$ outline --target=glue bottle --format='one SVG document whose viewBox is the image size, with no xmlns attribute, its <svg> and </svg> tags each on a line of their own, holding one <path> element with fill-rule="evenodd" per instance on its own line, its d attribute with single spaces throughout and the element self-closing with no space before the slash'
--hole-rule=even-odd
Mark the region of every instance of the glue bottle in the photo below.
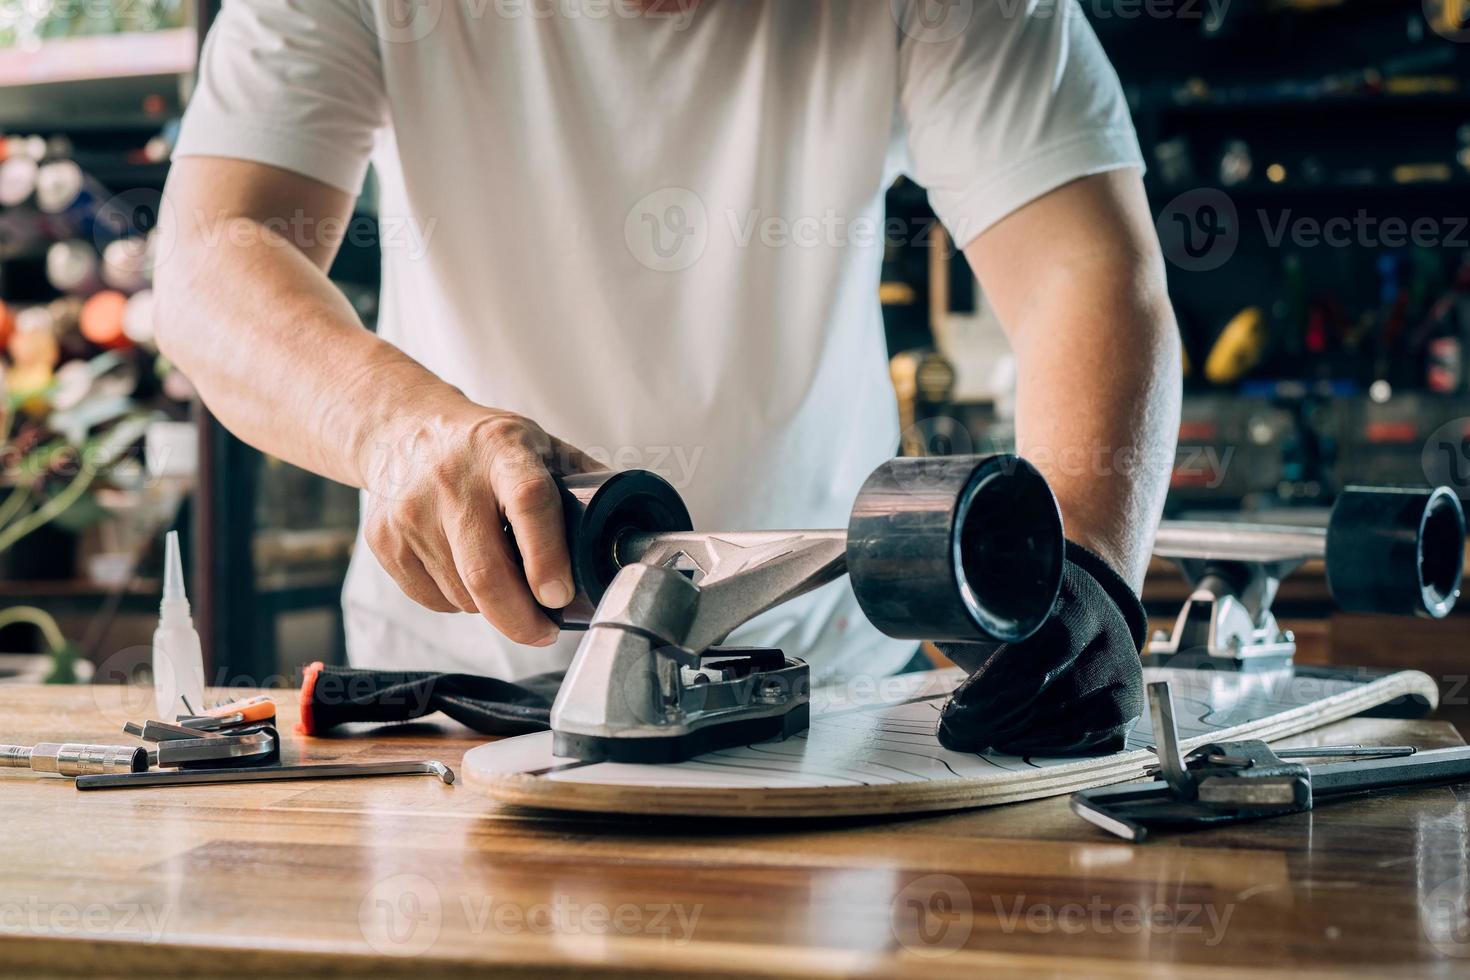
<svg viewBox="0 0 1470 980">
<path fill-rule="evenodd" d="M 173 722 L 179 714 L 190 714 L 203 710 L 204 674 L 201 642 L 192 620 L 190 605 L 186 595 L 177 532 L 169 532 L 166 538 L 166 563 L 159 623 L 153 637 L 152 659 L 156 704 L 159 720 Z"/>
</svg>

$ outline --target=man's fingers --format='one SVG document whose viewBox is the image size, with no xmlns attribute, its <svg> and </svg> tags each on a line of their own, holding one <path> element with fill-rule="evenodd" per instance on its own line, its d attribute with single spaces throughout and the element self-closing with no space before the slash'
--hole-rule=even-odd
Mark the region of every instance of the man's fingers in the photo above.
<svg viewBox="0 0 1470 980">
<path fill-rule="evenodd" d="M 526 579 L 540 604 L 553 610 L 566 606 L 575 596 L 559 489 L 540 457 L 529 451 L 508 450 L 498 456 L 492 468 L 492 487 L 515 537 L 515 546 L 519 550 Z"/>
<path fill-rule="evenodd" d="M 452 548 L 458 577 L 471 596 L 477 609 L 499 631 L 512 641 L 534 646 L 548 646 L 557 638 L 558 630 L 537 605 L 511 555 L 510 549 L 497 520 L 489 521 L 467 515 L 445 527 Z"/>
<path fill-rule="evenodd" d="M 548 465 L 551 471 L 559 475 L 570 475 L 580 473 L 602 472 L 609 468 L 598 460 L 572 445 L 549 435 L 551 446 L 551 457 Z"/>
<path fill-rule="evenodd" d="M 417 557 L 408 552 L 386 558 L 378 554 L 379 561 L 405 594 L 424 607 L 437 612 L 459 612 L 459 607 L 448 599 Z"/>
<path fill-rule="evenodd" d="M 422 564 L 427 574 L 432 578 L 442 595 L 460 611 L 468 613 L 479 613 L 478 608 L 474 598 L 462 581 L 455 563 L 452 547 L 441 529 L 431 548 L 420 552 Z"/>
</svg>

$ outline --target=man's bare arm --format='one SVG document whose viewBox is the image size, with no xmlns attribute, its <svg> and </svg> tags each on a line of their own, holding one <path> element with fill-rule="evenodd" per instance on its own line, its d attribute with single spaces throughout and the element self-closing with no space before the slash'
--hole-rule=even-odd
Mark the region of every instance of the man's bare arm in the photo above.
<svg viewBox="0 0 1470 980">
<path fill-rule="evenodd" d="M 408 595 L 433 610 L 480 612 L 510 638 L 526 643 L 550 643 L 557 632 L 532 599 L 528 578 L 544 605 L 557 608 L 571 599 L 571 580 L 558 499 L 548 467 L 582 468 L 588 461 L 522 417 L 477 405 L 402 352 L 368 332 L 326 274 L 338 250 L 354 202 L 348 194 L 299 175 L 252 162 L 190 157 L 176 162 L 169 177 L 156 276 L 156 322 L 160 349 L 192 379 L 211 412 L 238 437 L 265 452 L 368 492 L 367 539 L 377 557 Z M 513 526 L 525 573 L 501 528 L 502 517 Z"/>
<path fill-rule="evenodd" d="M 1181 366 L 1178 330 L 1167 295 L 1162 258 L 1138 171 L 1127 169 L 1085 178 L 1061 187 L 1013 213 L 979 236 L 964 250 L 1014 347 L 1018 362 L 1017 449 L 1044 472 L 1058 495 L 1070 538 L 1102 555 L 1136 590 L 1141 584 L 1168 484 L 1178 432 L 1181 389 Z"/>
</svg>

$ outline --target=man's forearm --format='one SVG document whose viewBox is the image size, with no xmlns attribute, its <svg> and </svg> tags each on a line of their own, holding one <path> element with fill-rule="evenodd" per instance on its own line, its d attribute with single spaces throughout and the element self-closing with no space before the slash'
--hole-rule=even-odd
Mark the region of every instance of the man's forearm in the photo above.
<svg viewBox="0 0 1470 980">
<path fill-rule="evenodd" d="M 1036 322 L 1016 331 L 1018 366 L 1017 442 L 1019 452 L 1040 467 L 1058 496 L 1069 538 L 1103 555 L 1134 588 L 1140 588 L 1168 486 L 1179 426 L 1180 359 L 1177 326 L 1162 289 L 1094 280 L 1083 295 L 1075 290 L 1090 279 L 1078 276 L 1068 288 L 1059 288 L 1028 313 Z"/>
<path fill-rule="evenodd" d="M 452 410 L 464 402 L 459 393 L 403 353 L 365 330 L 348 302 L 304 252 L 257 221 L 234 216 L 205 240 L 198 228 L 179 228 L 158 270 L 157 317 L 161 350 L 191 378 L 209 409 L 228 429 L 250 444 L 280 458 L 348 485 L 364 486 L 370 461 L 369 442 L 385 437 L 388 427 L 401 423 L 402 405 L 413 404 L 417 416 Z"/>
<path fill-rule="evenodd" d="M 1173 463 L 1180 411 L 1181 365 L 1178 331 L 1168 297 L 1162 256 L 1138 171 L 1124 168 L 1077 180 L 1041 197 L 1002 220 L 967 246 L 965 251 L 1009 337 L 1018 361 L 1017 447 L 1048 477 L 1059 499 L 1069 538 L 1101 554 L 1135 589 L 1141 585 Z"/>
</svg>

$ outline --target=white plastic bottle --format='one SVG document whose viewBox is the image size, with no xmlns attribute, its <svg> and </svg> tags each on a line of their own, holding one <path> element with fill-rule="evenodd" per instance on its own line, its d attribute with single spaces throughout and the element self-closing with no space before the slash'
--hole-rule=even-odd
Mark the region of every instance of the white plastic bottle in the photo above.
<svg viewBox="0 0 1470 980">
<path fill-rule="evenodd" d="M 158 720 L 172 722 L 181 714 L 189 714 L 204 710 L 204 674 L 201 641 L 192 621 L 190 605 L 186 595 L 177 532 L 169 532 L 166 539 L 166 565 L 159 623 L 153 637 L 152 662 Z"/>
</svg>

